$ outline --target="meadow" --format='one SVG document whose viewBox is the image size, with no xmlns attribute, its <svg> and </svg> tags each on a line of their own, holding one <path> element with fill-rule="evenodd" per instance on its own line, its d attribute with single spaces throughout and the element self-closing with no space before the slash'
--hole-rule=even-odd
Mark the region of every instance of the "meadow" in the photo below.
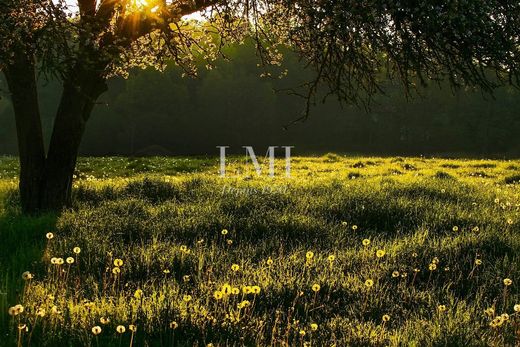
<svg viewBox="0 0 520 347">
<path fill-rule="evenodd" d="M 227 177 L 218 177 L 218 158 L 81 158 L 77 169 L 72 208 L 58 216 L 50 214 L 34 217 L 20 215 L 16 190 L 17 158 L 0 156 L 0 343 L 9 346 L 428 346 L 516 346 L 520 341 L 520 161 L 407 158 L 349 157 L 331 154 L 318 157 L 292 157 L 292 177 L 283 177 L 283 161 L 277 162 L 279 177 L 258 176 L 238 158 L 232 158 Z"/>
</svg>

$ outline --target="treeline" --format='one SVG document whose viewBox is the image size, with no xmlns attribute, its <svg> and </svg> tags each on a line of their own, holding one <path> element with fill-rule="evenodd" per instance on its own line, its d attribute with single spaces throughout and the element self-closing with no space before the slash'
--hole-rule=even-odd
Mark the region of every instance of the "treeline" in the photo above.
<svg viewBox="0 0 520 347">
<path fill-rule="evenodd" d="M 231 146 L 230 152 L 242 152 L 241 146 L 252 145 L 262 152 L 270 145 L 293 145 L 295 154 L 332 152 L 386 155 L 448 155 L 520 157 L 520 92 L 510 89 L 500 89 L 493 98 L 473 91 L 459 91 L 454 94 L 450 89 L 433 86 L 420 92 L 421 95 L 408 102 L 399 86 L 387 87 L 387 95 L 374 100 L 369 112 L 354 106 L 341 107 L 332 97 L 325 103 L 312 108 L 310 118 L 305 122 L 284 127 L 301 116 L 304 107 L 303 100 L 280 90 L 299 85 L 309 77 L 294 56 L 287 55 L 283 66 L 270 77 L 260 78 L 263 70 L 257 66 L 258 60 L 253 49 L 247 45 L 237 46 L 227 49 L 228 61 L 218 61 L 214 69 L 201 68 L 197 79 L 181 77 L 182 71 L 172 65 L 163 74 L 150 69 L 133 71 L 128 79 L 111 79 L 109 90 L 100 100 L 89 123 L 81 149 L 82 155 L 161 155 L 218 154 L 217 146 L 224 145 Z M 0 118 L 0 154 L 16 154 L 16 131 L 5 83 L 1 83 Z M 40 98 L 46 135 L 50 134 L 60 89 L 58 83 L 42 81 Z M 281 79 L 277 78 L 278 73 L 287 69 L 289 74 Z"/>
</svg>

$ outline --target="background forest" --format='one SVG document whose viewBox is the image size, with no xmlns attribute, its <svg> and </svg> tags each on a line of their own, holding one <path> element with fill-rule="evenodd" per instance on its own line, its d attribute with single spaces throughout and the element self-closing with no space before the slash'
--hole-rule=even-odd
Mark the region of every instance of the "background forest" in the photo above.
<svg viewBox="0 0 520 347">
<path fill-rule="evenodd" d="M 168 155 L 217 154 L 216 145 L 231 145 L 230 152 L 242 152 L 241 145 L 253 145 L 259 149 L 272 145 L 293 145 L 299 155 L 330 152 L 385 155 L 440 155 L 511 158 L 520 156 L 520 139 L 515 134 L 520 134 L 520 92 L 513 89 L 500 88 L 494 96 L 483 96 L 479 91 L 460 90 L 454 93 L 449 87 L 435 86 L 420 91 L 410 103 L 399 86 L 387 84 L 386 95 L 375 99 L 368 113 L 360 107 L 342 106 L 331 96 L 325 104 L 318 101 L 307 121 L 283 128 L 301 116 L 304 105 L 303 99 L 288 94 L 284 89 L 299 85 L 310 76 L 296 57 L 286 53 L 284 64 L 269 77 L 259 78 L 265 72 L 257 67 L 258 59 L 253 48 L 248 44 L 229 47 L 226 51 L 229 61 L 219 60 L 213 69 L 199 68 L 199 78 L 182 77 L 178 67 L 172 65 L 162 74 L 152 69 L 132 71 L 127 79 L 115 78 L 110 81 L 109 92 L 102 96 L 88 124 L 81 148 L 81 155 L 97 156 L 106 155 Z M 0 79 L 0 154 L 16 154 L 16 134 L 13 115 L 4 81 Z M 42 90 L 40 95 L 44 130 L 49 136 L 60 90 L 59 85 L 41 78 Z M 287 69 L 288 73 L 283 79 L 278 76 Z"/>
</svg>

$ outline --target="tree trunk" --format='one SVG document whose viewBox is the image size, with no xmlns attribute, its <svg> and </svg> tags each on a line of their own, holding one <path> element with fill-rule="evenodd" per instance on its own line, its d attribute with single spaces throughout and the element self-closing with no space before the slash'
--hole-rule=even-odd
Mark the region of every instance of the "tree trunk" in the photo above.
<svg viewBox="0 0 520 347">
<path fill-rule="evenodd" d="M 43 194 L 41 204 L 41 208 L 46 210 L 57 211 L 71 204 L 72 182 L 80 144 L 85 128 L 86 123 L 89 118 L 97 99 L 106 89 L 106 82 L 104 78 L 91 71 L 78 71 L 73 78 L 64 83 L 64 89 L 56 116 L 45 167 Z"/>
<path fill-rule="evenodd" d="M 40 115 L 37 88 L 35 74 L 35 66 L 33 58 L 29 55 L 23 54 L 16 54 L 15 59 L 4 71 L 11 94 L 12 103 L 15 115 L 20 163 L 20 175 L 19 186 L 22 211 L 25 213 L 35 213 L 40 209 L 40 205 L 42 194 L 42 183 L 45 161 L 45 153 L 43 136 Z"/>
</svg>

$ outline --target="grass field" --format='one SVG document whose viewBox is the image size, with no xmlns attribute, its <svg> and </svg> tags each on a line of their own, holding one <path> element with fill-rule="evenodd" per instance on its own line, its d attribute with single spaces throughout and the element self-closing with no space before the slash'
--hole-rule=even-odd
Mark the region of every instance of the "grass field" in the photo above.
<svg viewBox="0 0 520 347">
<path fill-rule="evenodd" d="M 78 166 L 73 208 L 58 216 L 23 217 L 17 207 L 16 180 L 16 158 L 0 158 L 0 332 L 0 344 L 31 346 L 360 346 L 372 345 L 413 346 L 516 346 L 520 341 L 520 161 L 455 160 L 412 158 L 352 158 L 331 154 L 320 157 L 297 157 L 292 160 L 292 178 L 257 176 L 235 158 L 229 169 L 230 177 L 218 177 L 217 159 L 177 158 L 135 159 L 120 158 L 82 159 Z"/>
</svg>

